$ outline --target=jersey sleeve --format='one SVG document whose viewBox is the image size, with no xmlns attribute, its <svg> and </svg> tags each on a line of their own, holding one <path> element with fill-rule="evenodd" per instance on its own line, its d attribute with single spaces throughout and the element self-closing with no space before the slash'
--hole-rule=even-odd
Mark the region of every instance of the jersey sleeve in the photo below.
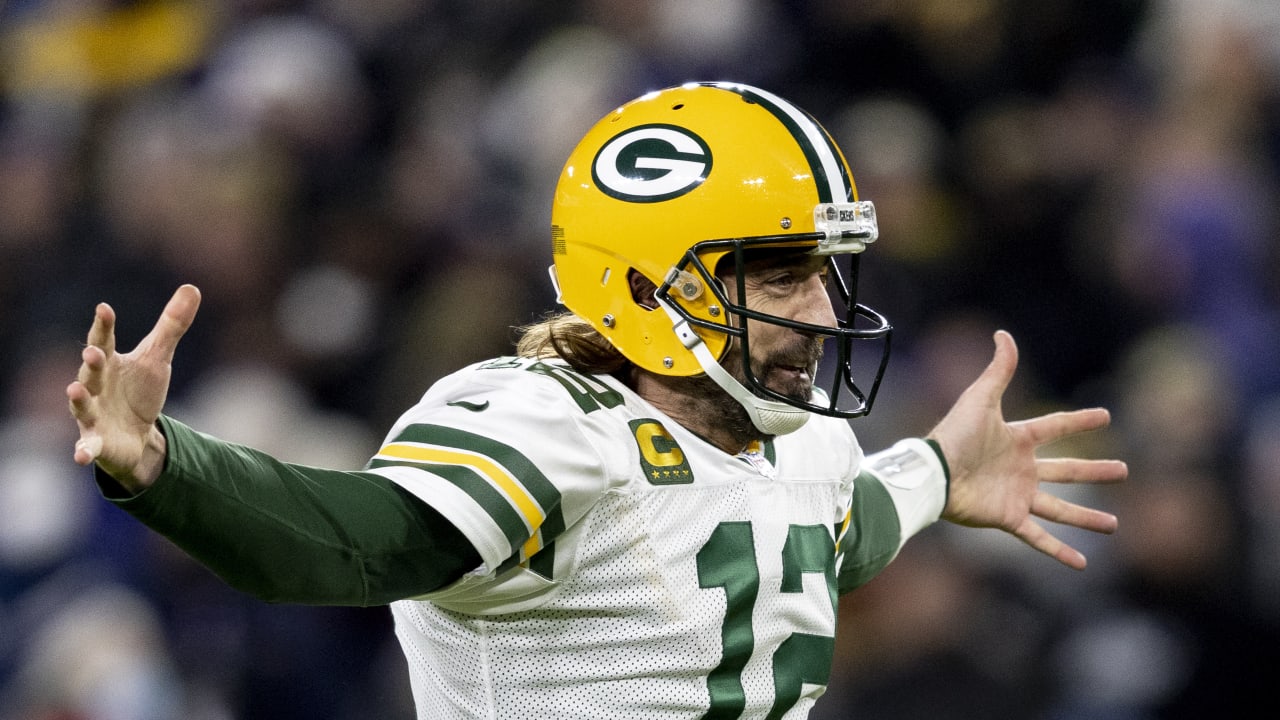
<svg viewBox="0 0 1280 720">
<path fill-rule="evenodd" d="M 325 605 L 379 605 L 448 585 L 480 563 L 476 552 L 458 530 L 440 515 L 385 478 L 374 473 L 329 470 L 281 462 L 261 452 L 202 434 L 170 418 L 160 417 L 160 426 L 167 439 L 166 467 L 153 485 L 131 497 L 99 470 L 97 479 L 104 496 L 215 572 L 231 586 L 267 601 Z"/>
<path fill-rule="evenodd" d="M 931 443 L 920 439 L 904 439 L 886 450 L 866 456 L 856 481 L 849 513 L 843 525 L 840 548 L 843 555 L 838 576 L 838 589 L 843 594 L 863 585 L 877 574 L 895 557 L 907 540 L 939 518 L 946 503 L 948 484 L 948 471 L 940 453 Z"/>
<path fill-rule="evenodd" d="M 607 437 L 592 433 L 591 413 L 623 403 L 623 397 L 602 382 L 559 365 L 511 357 L 464 369 L 438 383 L 395 424 L 368 467 L 399 485 L 450 520 L 475 547 L 484 563 L 478 574 L 492 574 L 530 563 L 609 488 L 611 472 Z"/>
</svg>

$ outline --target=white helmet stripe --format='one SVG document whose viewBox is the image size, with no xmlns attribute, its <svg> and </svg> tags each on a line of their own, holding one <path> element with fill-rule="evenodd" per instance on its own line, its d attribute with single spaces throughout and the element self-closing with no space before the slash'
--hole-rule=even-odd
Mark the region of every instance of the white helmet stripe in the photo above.
<svg viewBox="0 0 1280 720">
<path fill-rule="evenodd" d="M 734 83 L 709 83 L 714 87 L 737 93 L 759 104 L 775 115 L 790 130 L 811 164 L 818 191 L 820 202 L 846 202 L 853 199 L 852 189 L 844 163 L 840 160 L 825 131 L 806 113 L 787 101 L 767 91 L 746 85 Z"/>
</svg>

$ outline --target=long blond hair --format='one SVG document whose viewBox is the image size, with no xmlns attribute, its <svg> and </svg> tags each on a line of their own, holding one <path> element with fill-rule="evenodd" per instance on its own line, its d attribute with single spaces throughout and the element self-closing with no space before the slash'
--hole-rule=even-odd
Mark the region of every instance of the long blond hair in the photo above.
<svg viewBox="0 0 1280 720">
<path fill-rule="evenodd" d="M 580 372 L 598 374 L 614 374 L 630 366 L 630 362 L 603 336 L 587 321 L 570 311 L 551 315 L 541 321 L 520 328 L 521 335 L 516 345 L 516 354 L 522 357 L 539 358 L 560 358 Z"/>
</svg>

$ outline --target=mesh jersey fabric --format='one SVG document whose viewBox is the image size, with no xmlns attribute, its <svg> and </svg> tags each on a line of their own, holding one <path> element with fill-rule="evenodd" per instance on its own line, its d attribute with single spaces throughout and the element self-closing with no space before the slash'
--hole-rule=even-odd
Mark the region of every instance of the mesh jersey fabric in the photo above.
<svg viewBox="0 0 1280 720">
<path fill-rule="evenodd" d="M 729 456 L 688 431 L 611 377 L 579 374 L 556 362 L 503 358 L 468 367 L 440 381 L 393 426 L 369 469 L 384 474 L 450 519 L 478 549 L 484 564 L 455 584 L 425 596 L 392 603 L 396 630 L 408 660 L 419 718 L 588 718 L 803 717 L 824 688 L 833 650 L 839 545 L 863 455 L 847 422 L 816 416 L 801 429 L 741 456 Z M 904 537 L 873 538 L 895 552 Z"/>
</svg>

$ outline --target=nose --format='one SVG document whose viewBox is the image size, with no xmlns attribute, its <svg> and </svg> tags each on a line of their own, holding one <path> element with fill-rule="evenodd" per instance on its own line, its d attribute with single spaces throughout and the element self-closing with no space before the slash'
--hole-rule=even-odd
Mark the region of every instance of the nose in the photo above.
<svg viewBox="0 0 1280 720">
<path fill-rule="evenodd" d="M 797 312 L 793 317 L 800 322 L 827 327 L 836 327 L 838 322 L 824 278 L 821 274 L 814 273 L 805 280 L 796 296 Z"/>
</svg>

